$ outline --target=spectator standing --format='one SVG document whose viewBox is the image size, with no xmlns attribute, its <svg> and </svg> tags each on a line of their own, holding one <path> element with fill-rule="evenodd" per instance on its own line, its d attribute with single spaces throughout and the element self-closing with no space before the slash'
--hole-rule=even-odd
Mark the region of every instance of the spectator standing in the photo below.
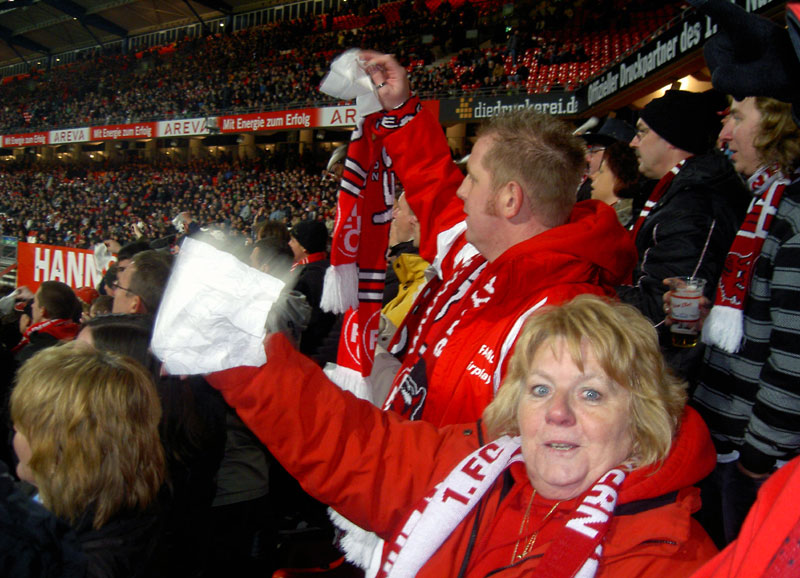
<svg viewBox="0 0 800 578">
<path fill-rule="evenodd" d="M 711 150 L 720 129 L 719 111 L 727 107 L 726 98 L 713 92 L 701 93 L 669 91 L 662 97 L 651 101 L 642 111 L 631 146 L 637 151 L 640 172 L 646 177 L 659 180 L 633 225 L 632 231 L 639 257 L 632 284 L 618 287 L 620 299 L 639 308 L 654 324 L 661 322 L 664 316 L 662 296 L 666 289 L 663 280 L 669 277 L 696 276 L 707 280 L 706 296 L 710 296 L 722 270 L 724 258 L 747 208 L 749 197 L 741 180 L 725 156 Z M 702 348 L 673 348 L 665 341 L 671 365 L 687 378 L 691 378 L 701 358 Z M 663 331 L 662 337 L 669 341 L 669 331 Z"/>
<path fill-rule="evenodd" d="M 164 457 L 158 433 L 161 408 L 151 377 L 140 364 L 124 356 L 93 350 L 72 343 L 41 351 L 22 366 L 11 399 L 11 416 L 15 426 L 14 448 L 20 460 L 16 470 L 20 478 L 36 486 L 43 505 L 70 524 L 75 531 L 88 562 L 87 578 L 132 578 L 158 575 L 155 552 L 159 544 L 160 534 L 156 499 L 165 475 Z"/>
<path fill-rule="evenodd" d="M 81 304 L 70 287 L 61 281 L 44 281 L 34 295 L 32 307 L 31 324 L 23 333 L 22 338 L 13 350 L 19 363 L 24 362 L 40 350 L 53 346 L 62 341 L 70 341 L 77 335 L 79 328 L 77 321 L 80 317 L 81 311 Z"/>
<path fill-rule="evenodd" d="M 158 310 L 159 305 L 171 271 L 172 259 L 171 254 L 153 250 L 148 250 L 134 254 L 128 266 L 118 269 L 117 279 L 114 286 L 114 301 L 112 311 L 116 313 L 147 314 L 155 316 Z"/>
<path fill-rule="evenodd" d="M 337 315 L 323 311 L 320 307 L 325 273 L 330 265 L 327 254 L 328 230 L 321 221 L 301 221 L 291 229 L 289 245 L 294 255 L 294 263 L 292 270 L 297 272 L 297 278 L 294 289 L 304 295 L 312 311 L 308 326 L 302 334 L 300 345 L 300 351 L 316 360 L 320 365 L 336 361 L 336 351 L 328 351 L 326 344 L 338 342 L 337 327 Z"/>
<path fill-rule="evenodd" d="M 800 371 L 800 343 L 795 334 L 800 321 L 797 290 L 800 285 L 800 180 L 790 184 L 790 177 L 800 164 L 800 131 L 791 118 L 791 106 L 766 97 L 750 97 L 732 102 L 730 121 L 724 127 L 719 138 L 728 144 L 736 170 L 745 175 L 753 198 L 748 214 L 730 249 L 711 312 L 703 327 L 703 340 L 708 344 L 693 402 L 708 424 L 718 452 L 718 465 L 703 487 L 703 523 L 720 546 L 734 540 L 763 480 L 782 462 L 800 453 L 800 432 L 797 376 Z"/>
<path fill-rule="evenodd" d="M 396 335 L 392 350 L 403 362 L 386 405 L 410 419 L 425 419 L 439 425 L 477 420 L 499 386 L 508 354 L 526 317 L 541 305 L 559 303 L 581 293 L 613 294 L 613 286 L 628 277 L 636 256 L 627 234 L 610 208 L 594 200 L 575 207 L 575 193 L 582 173 L 585 148 L 558 120 L 526 110 L 498 118 L 482 130 L 468 161 L 466 179 L 454 163 L 440 126 L 410 93 L 406 72 L 392 56 L 364 53 L 386 114 L 384 125 L 398 127 L 384 139 L 395 170 L 406 191 L 407 202 L 419 219 L 421 232 L 420 255 L 436 267 L 438 276 L 427 285 Z"/>
</svg>

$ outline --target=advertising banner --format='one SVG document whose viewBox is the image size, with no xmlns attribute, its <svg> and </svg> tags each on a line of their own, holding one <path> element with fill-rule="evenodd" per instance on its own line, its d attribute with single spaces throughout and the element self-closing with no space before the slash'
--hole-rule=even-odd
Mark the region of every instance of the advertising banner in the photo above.
<svg viewBox="0 0 800 578">
<path fill-rule="evenodd" d="M 282 111 L 223 116 L 213 119 L 221 133 L 259 132 L 275 130 L 315 128 L 356 127 L 358 116 L 355 106 L 337 106 L 335 107 L 324 107 L 317 109 L 301 109 Z M 437 117 L 439 116 L 439 101 L 435 100 L 423 101 L 423 106 L 430 111 Z"/>
<path fill-rule="evenodd" d="M 173 137 L 188 136 L 205 135 L 209 134 L 207 118 L 199 118 L 165 121 L 161 121 L 157 123 L 156 137 Z"/>
<path fill-rule="evenodd" d="M 35 133 L 30 133 L 10 135 L 4 135 L 2 138 L 2 145 L 4 148 L 8 148 L 32 146 L 40 146 L 48 144 L 48 132 L 37 132 Z"/>
<path fill-rule="evenodd" d="M 139 123 L 91 127 L 91 135 L 90 140 L 95 141 L 109 140 L 147 138 L 153 138 L 156 136 L 157 126 L 157 122 L 149 122 L 145 123 Z"/>
<path fill-rule="evenodd" d="M 17 247 L 17 282 L 18 286 L 27 285 L 34 293 L 41 283 L 48 280 L 61 281 L 76 289 L 87 286 L 96 287 L 101 280 L 104 272 L 97 268 L 92 251 L 56 246 L 20 242 Z"/>
<path fill-rule="evenodd" d="M 546 94 L 526 94 L 510 96 L 464 96 L 458 99 L 439 100 L 439 122 L 478 121 L 483 121 L 505 112 L 527 108 L 533 108 L 538 112 L 551 114 L 555 116 L 574 115 L 579 115 L 587 108 L 586 103 L 573 92 L 561 91 L 553 91 Z"/>
<path fill-rule="evenodd" d="M 217 124 L 221 133 L 233 133 L 310 128 L 319 126 L 319 109 L 298 109 L 294 110 L 256 113 L 239 115 L 217 116 Z"/>
<path fill-rule="evenodd" d="M 68 129 L 49 131 L 49 144 L 64 144 L 88 142 L 90 131 L 89 127 L 84 127 L 80 128 Z"/>
<path fill-rule="evenodd" d="M 709 16 L 693 12 L 690 16 L 654 39 L 616 65 L 607 70 L 580 91 L 581 97 L 591 107 L 642 80 L 670 64 L 674 63 L 701 46 L 718 31 L 718 27 Z M 757 12 L 774 4 L 778 4 L 777 0 L 735 0 L 737 4 L 749 12 Z"/>
</svg>

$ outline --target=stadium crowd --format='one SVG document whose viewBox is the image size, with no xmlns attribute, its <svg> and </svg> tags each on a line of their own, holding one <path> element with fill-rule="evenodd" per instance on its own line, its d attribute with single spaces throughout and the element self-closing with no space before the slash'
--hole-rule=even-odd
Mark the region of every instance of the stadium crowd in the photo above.
<svg viewBox="0 0 800 578">
<path fill-rule="evenodd" d="M 3 425 L 12 441 L 0 461 L 0 570 L 21 578 L 47 571 L 70 577 L 268 575 L 278 566 L 298 566 L 282 549 L 295 535 L 333 538 L 318 513 L 327 505 L 349 563 L 318 544 L 300 554 L 305 567 L 280 570 L 273 576 L 334 575 L 426 576 L 692 576 L 792 576 L 800 549 L 800 467 L 798 293 L 800 285 L 800 118 L 796 96 L 800 49 L 800 2 L 787 5 L 788 29 L 724 0 L 692 0 L 717 20 L 721 32 L 705 46 L 715 90 L 699 93 L 670 89 L 640 109 L 634 127 L 613 116 L 593 133 L 578 136 L 561 120 L 528 109 L 495 116 L 479 130 L 464 171 L 454 162 L 441 126 L 413 92 L 405 66 L 392 55 L 366 50 L 360 54 L 383 108 L 346 151 L 335 150 L 326 170 L 335 180 L 303 171 L 221 163 L 48 174 L 20 168 L 4 201 L 24 220 L 43 210 L 54 234 L 78 225 L 81 236 L 104 235 L 129 216 L 149 235 L 114 249 L 117 263 L 98 287 L 77 289 L 50 279 L 33 292 L 23 286 L 2 299 L 2 388 L 11 394 Z M 248 220 L 262 218 L 248 266 L 215 250 L 244 235 Z M 174 210 L 181 210 L 170 249 L 153 245 Z M 208 221 L 224 221 L 227 235 L 205 235 L 186 212 Z M 729 50 L 733 40 L 767 47 L 760 59 Z M 341 186 L 333 235 L 325 225 L 336 180 Z M 691 319 L 678 292 L 699 287 Z M 41 187 L 55 202 L 24 198 L 24 187 Z M 112 315 L 94 311 L 104 292 Z M 767 66 L 770 82 L 751 80 Z M 86 206 L 115 218 L 86 216 Z M 269 293 L 270 311 L 258 308 Z"/>
<path fill-rule="evenodd" d="M 336 185 L 333 178 L 319 171 L 311 172 L 301 168 L 290 170 L 273 169 L 258 161 L 227 162 L 206 160 L 177 166 L 169 164 L 158 166 L 131 163 L 104 170 L 73 167 L 2 169 L 0 183 L 0 228 L 3 235 L 38 243 L 90 249 L 96 243 L 111 238 L 123 245 L 141 236 L 153 239 L 166 237 L 175 231 L 171 221 L 180 213 L 188 210 L 197 223 L 219 228 L 229 235 L 254 238 L 254 223 L 268 218 L 290 225 L 302 220 L 317 219 L 330 222 L 335 218 Z"/>
<path fill-rule="evenodd" d="M 327 19 L 311 17 L 249 28 L 235 33 L 183 39 L 173 45 L 158 47 L 132 54 L 86 52 L 83 60 L 45 70 L 33 69 L 30 74 L 0 84 L 0 134 L 93 124 L 110 124 L 176 118 L 186 118 L 333 102 L 316 90 L 333 55 L 353 46 L 392 51 L 415 73 L 411 77 L 420 92 L 428 96 L 449 95 L 455 90 L 490 88 L 527 89 L 524 81 L 531 68 L 514 62 L 528 52 L 539 61 L 550 63 L 592 59 L 607 65 L 608 56 L 600 50 L 586 49 L 568 36 L 549 32 L 569 18 L 581 24 L 574 27 L 576 34 L 601 28 L 608 33 L 618 30 L 617 15 L 604 4 L 599 7 L 578 1 L 518 3 L 513 19 L 515 32 L 510 32 L 497 0 L 481 3 L 462 2 L 455 7 L 444 1 L 431 11 L 425 3 L 406 0 L 374 9 L 366 23 L 358 28 L 333 30 Z M 621 14 L 641 14 L 664 5 L 653 0 L 613 3 Z M 458 58 L 433 65 L 436 59 L 460 52 Z M 478 40 L 466 39 L 465 32 L 477 28 Z"/>
</svg>

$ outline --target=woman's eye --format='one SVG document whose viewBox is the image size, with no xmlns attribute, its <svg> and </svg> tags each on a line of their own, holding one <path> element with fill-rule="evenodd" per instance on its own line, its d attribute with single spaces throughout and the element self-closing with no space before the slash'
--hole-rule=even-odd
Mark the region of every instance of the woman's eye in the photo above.
<svg viewBox="0 0 800 578">
<path fill-rule="evenodd" d="M 531 388 L 531 393 L 535 396 L 540 397 L 544 396 L 548 394 L 550 390 L 548 386 L 542 385 L 536 385 Z"/>
<path fill-rule="evenodd" d="M 584 392 L 584 396 L 587 400 L 592 401 L 596 401 L 600 400 L 601 396 L 601 395 L 598 391 L 594 390 L 587 390 Z"/>
</svg>

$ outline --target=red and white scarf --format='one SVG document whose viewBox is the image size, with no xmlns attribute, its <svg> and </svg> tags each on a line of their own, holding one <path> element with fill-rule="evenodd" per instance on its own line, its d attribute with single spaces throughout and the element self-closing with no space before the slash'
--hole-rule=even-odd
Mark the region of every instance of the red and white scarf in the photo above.
<svg viewBox="0 0 800 578">
<path fill-rule="evenodd" d="M 323 251 L 310 254 L 292 264 L 291 271 L 293 271 L 298 267 L 315 262 L 317 262 L 325 259 L 327 256 L 326 252 Z"/>
<path fill-rule="evenodd" d="M 523 461 L 519 437 L 504 436 L 477 450 L 462 460 L 407 519 L 403 528 L 388 547 L 389 551 L 378 574 L 379 578 L 413 578 L 456 528 L 460 525 L 499 477 L 511 464 Z M 536 570 L 537 577 L 554 578 L 570 577 L 591 578 L 596 574 L 602 550 L 601 543 L 609 528 L 620 487 L 626 476 L 622 469 L 612 469 L 597 481 L 588 492 L 552 542 Z"/>
<path fill-rule="evenodd" d="M 42 332 L 51 336 L 59 340 L 72 340 L 77 334 L 80 328 L 78 324 L 69 319 L 48 319 L 32 325 L 25 331 L 21 340 L 11 351 L 15 354 L 29 344 L 31 336 L 35 333 Z"/>
<path fill-rule="evenodd" d="M 734 240 L 726 258 L 717 289 L 714 305 L 703 326 L 702 339 L 707 344 L 716 346 L 730 353 L 734 353 L 739 349 L 743 334 L 743 311 L 755 264 L 779 206 L 785 187 L 789 183 L 777 165 L 763 166 L 747 180 L 753 196 L 748 212 Z"/>
<path fill-rule="evenodd" d="M 328 377 L 341 387 L 363 398 L 371 398 L 367 377 L 371 373 L 377 339 L 386 271 L 386 254 L 397 180 L 392 167 L 392 161 L 382 144 L 383 138 L 409 121 L 422 108 L 419 99 L 414 97 L 399 109 L 390 113 L 376 113 L 361 119 L 351 138 L 337 200 L 337 216 L 332 240 L 331 265 L 326 272 L 321 307 L 327 311 L 345 314 L 337 357 L 337 366 L 326 371 Z"/>
<path fill-rule="evenodd" d="M 668 189 L 674 179 L 686 162 L 685 158 L 675 166 L 660 179 L 654 188 L 639 215 L 632 230 L 632 238 L 635 240 L 638 233 L 650 212 Z"/>
</svg>

